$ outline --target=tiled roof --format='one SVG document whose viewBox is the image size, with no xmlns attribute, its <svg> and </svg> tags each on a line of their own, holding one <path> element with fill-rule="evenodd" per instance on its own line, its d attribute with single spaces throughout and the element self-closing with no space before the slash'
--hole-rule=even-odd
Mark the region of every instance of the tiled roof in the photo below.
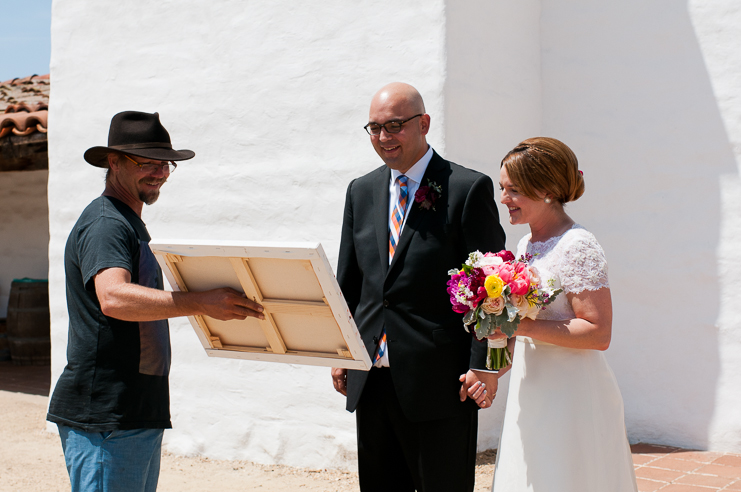
<svg viewBox="0 0 741 492">
<path fill-rule="evenodd" d="M 35 75 L 21 79 L 17 78 L 0 83 L 0 111 L 4 111 L 0 115 L 0 139 L 12 134 L 22 136 L 29 135 L 37 131 L 43 133 L 47 132 L 48 105 L 50 85 L 49 80 L 49 74 L 40 76 Z"/>
</svg>

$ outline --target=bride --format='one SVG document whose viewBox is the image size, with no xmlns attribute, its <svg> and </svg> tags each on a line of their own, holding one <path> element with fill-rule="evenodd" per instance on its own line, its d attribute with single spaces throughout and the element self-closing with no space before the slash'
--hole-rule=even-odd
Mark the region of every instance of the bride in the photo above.
<svg viewBox="0 0 741 492">
<path fill-rule="evenodd" d="M 574 222 L 564 211 L 564 204 L 579 198 L 584 193 L 584 182 L 574 154 L 569 147 L 556 139 L 540 137 L 525 140 L 506 155 L 502 162 L 500 173 L 501 203 L 507 206 L 511 224 L 529 224 L 531 232 L 518 243 L 517 257 L 528 253 L 534 256 L 531 262 L 543 280 L 551 279 L 564 291 L 534 320 L 524 319 L 508 345 L 514 350 L 510 384 L 493 485 L 493 492 L 637 492 L 634 469 L 625 430 L 622 398 L 615 378 L 603 354 L 611 340 L 612 306 L 604 252 L 592 234 Z M 492 337 L 506 337 L 500 331 Z"/>
</svg>

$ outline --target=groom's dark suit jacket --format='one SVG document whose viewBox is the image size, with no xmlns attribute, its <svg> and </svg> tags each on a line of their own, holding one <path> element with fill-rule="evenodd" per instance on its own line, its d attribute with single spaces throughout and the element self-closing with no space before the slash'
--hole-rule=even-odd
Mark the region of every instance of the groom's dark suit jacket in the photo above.
<svg viewBox="0 0 741 492">
<path fill-rule="evenodd" d="M 460 382 L 458 378 L 470 368 L 485 368 L 485 344 L 477 341 L 463 329 L 462 315 L 452 311 L 446 288 L 449 269 L 460 267 L 471 251 L 496 252 L 504 249 L 505 237 L 494 200 L 492 180 L 488 176 L 447 161 L 434 152 L 420 187 L 434 181 L 443 190 L 433 209 L 424 210 L 410 197 L 406 222 L 392 262 L 388 264 L 390 171 L 385 165 L 351 182 L 347 191 L 338 267 L 338 281 L 369 353 L 373 357 L 382 329 L 386 329 L 391 374 L 397 396 L 406 417 L 412 421 L 425 421 L 449 417 L 478 408 L 472 400 L 461 403 L 459 397 Z M 354 411 L 360 398 L 368 373 L 363 371 L 349 371 L 347 381 L 347 410 Z"/>
</svg>

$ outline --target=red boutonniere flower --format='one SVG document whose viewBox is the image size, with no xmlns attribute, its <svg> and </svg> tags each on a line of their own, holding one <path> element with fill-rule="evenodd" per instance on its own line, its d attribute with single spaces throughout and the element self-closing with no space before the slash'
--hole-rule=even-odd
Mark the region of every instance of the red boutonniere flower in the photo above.
<svg viewBox="0 0 741 492">
<path fill-rule="evenodd" d="M 415 194 L 415 202 L 419 203 L 420 209 L 427 210 L 431 209 L 435 212 L 435 202 L 441 197 L 442 191 L 441 186 L 428 179 L 426 186 L 420 186 Z"/>
</svg>

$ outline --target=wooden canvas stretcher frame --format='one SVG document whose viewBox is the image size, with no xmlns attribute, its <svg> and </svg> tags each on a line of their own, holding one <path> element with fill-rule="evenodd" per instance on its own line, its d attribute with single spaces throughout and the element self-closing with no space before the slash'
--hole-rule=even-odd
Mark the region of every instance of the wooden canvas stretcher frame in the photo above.
<svg viewBox="0 0 741 492">
<path fill-rule="evenodd" d="M 205 316 L 188 316 L 189 320 L 208 356 L 370 370 L 371 361 L 320 243 L 302 243 L 270 244 L 254 242 L 158 240 L 150 242 L 150 246 L 174 292 L 200 291 L 222 287 L 232 287 L 264 306 L 265 320 L 249 317 L 245 320 L 221 321 Z"/>
</svg>

